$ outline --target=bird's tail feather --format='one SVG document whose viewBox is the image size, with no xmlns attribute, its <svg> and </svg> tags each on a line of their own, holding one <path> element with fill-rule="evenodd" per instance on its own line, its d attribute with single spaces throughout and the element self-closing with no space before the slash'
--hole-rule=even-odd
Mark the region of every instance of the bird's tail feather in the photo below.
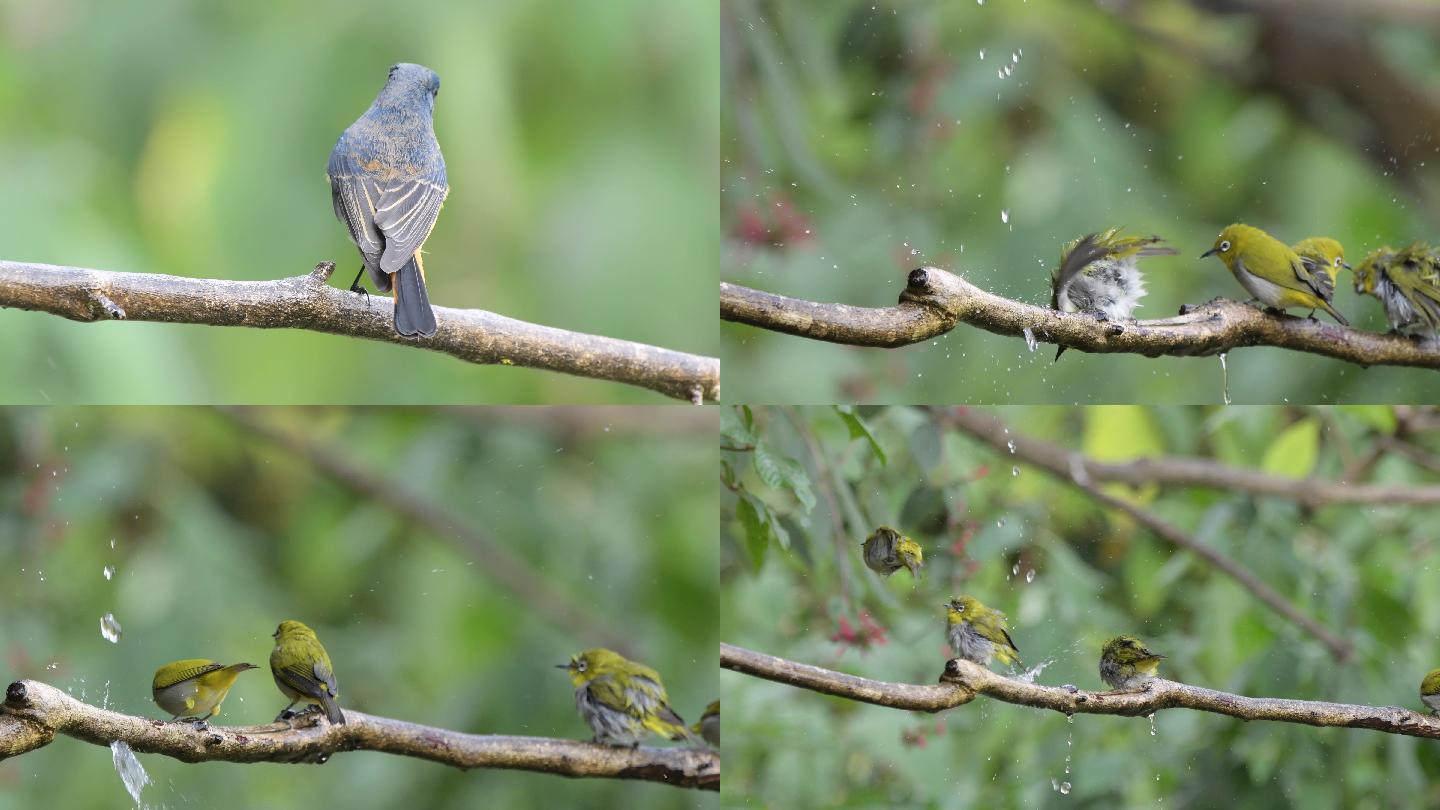
<svg viewBox="0 0 1440 810">
<path fill-rule="evenodd" d="M 328 720 L 333 724 L 345 724 L 346 720 L 336 700 L 322 689 L 319 700 Z"/>
<path fill-rule="evenodd" d="M 406 336 L 431 337 L 437 332 L 437 325 L 433 310 L 429 302 L 418 251 L 395 275 L 394 323 L 397 333 Z"/>
</svg>

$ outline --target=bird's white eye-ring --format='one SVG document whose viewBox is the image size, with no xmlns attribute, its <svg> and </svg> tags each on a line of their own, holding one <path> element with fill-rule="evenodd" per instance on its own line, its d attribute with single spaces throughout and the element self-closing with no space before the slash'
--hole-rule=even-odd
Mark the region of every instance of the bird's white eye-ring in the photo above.
<svg viewBox="0 0 1440 810">
<path fill-rule="evenodd" d="M 1332 265 L 1338 268 L 1343 264 L 1343 259 L 1340 255 L 1334 258 Z"/>
<path fill-rule="evenodd" d="M 583 659 L 576 662 L 576 668 L 578 672 L 584 672 L 586 669 L 586 663 Z"/>
<path fill-rule="evenodd" d="M 1222 252 L 1225 252 L 1229 250 L 1232 244 L 1227 240 L 1222 240 L 1219 246 L 1219 250 Z"/>
</svg>

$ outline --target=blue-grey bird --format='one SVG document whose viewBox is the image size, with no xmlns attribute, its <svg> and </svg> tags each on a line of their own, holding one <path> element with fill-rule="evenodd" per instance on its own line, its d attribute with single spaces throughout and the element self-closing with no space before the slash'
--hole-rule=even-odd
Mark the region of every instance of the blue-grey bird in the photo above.
<svg viewBox="0 0 1440 810">
<path fill-rule="evenodd" d="M 331 154 L 327 169 L 335 215 L 346 225 L 373 283 L 383 292 L 394 291 L 394 326 L 400 335 L 430 337 L 438 327 L 428 299 L 420 250 L 434 225 L 448 192 L 446 166 L 433 130 L 433 109 L 440 82 L 436 73 L 418 64 L 400 63 L 390 68 L 387 82 L 367 111 L 343 132 Z M 358 275 L 350 290 L 363 292 Z"/>
</svg>

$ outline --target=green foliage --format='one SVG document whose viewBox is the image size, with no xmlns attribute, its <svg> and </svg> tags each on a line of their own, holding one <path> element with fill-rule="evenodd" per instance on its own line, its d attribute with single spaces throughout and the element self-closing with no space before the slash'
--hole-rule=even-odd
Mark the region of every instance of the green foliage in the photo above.
<svg viewBox="0 0 1440 810">
<path fill-rule="evenodd" d="M 1161 676 L 1241 694 L 1404 706 L 1418 710 L 1419 679 L 1440 663 L 1438 507 L 1345 505 L 1305 509 L 1293 502 L 1235 492 L 1149 485 L 1144 507 L 1236 560 L 1309 615 L 1355 645 L 1356 659 L 1339 665 L 1319 642 L 1259 603 L 1246 589 L 1191 555 L 1176 553 L 1133 522 L 1101 509 L 1067 484 L 936 423 L 926 411 L 908 406 L 865 409 L 865 423 L 888 460 L 886 464 L 828 408 L 756 409 L 746 418 L 775 453 L 798 460 L 823 496 L 803 521 L 790 521 L 790 549 L 773 547 L 756 568 L 741 550 L 736 492 L 722 495 L 721 632 L 727 642 L 880 680 L 933 683 L 946 660 L 942 600 L 965 592 L 1008 614 L 1011 634 L 1029 665 L 1045 663 L 1037 682 L 1102 688 L 1096 666 L 1104 639 L 1128 633 L 1167 655 Z M 777 807 L 1166 806 L 1209 806 L 1217 796 L 1246 809 L 1303 803 L 1308 807 L 1403 806 L 1436 802 L 1440 765 L 1429 742 L 1359 730 L 1329 730 L 1171 710 L 1147 719 L 1079 716 L 1069 725 L 1061 715 L 984 699 L 933 717 L 847 702 L 725 671 L 721 678 L 727 716 L 725 793 L 731 802 Z M 1199 456 L 1259 471 L 1338 480 L 1397 428 L 1391 409 L 1231 408 L 997 408 L 1012 433 L 1122 460 L 1145 456 Z M 917 584 L 902 576 L 883 579 L 862 566 L 859 541 L 877 525 L 892 525 L 923 545 L 927 564 Z M 1435 475 L 1400 452 L 1382 452 L 1363 481 L 1433 485 Z M 1425 453 L 1440 451 L 1440 437 L 1430 429 L 1407 438 Z"/>
<path fill-rule="evenodd" d="M 351 2 L 200 4 L 146 0 L 136 3 L 8 4 L 0 30 L 0 150 L 11 167 L 0 202 L 0 259 L 251 281 L 301 275 L 323 259 L 337 262 L 333 285 L 348 285 L 361 260 L 333 213 L 323 169 L 337 137 L 370 104 L 394 61 L 413 61 L 432 67 L 443 79 L 434 122 L 448 165 L 451 193 L 425 250 L 430 296 L 437 305 L 484 309 L 527 321 L 712 355 L 716 354 L 714 161 L 718 108 L 718 12 L 713 4 L 644 0 L 540 0 L 533 2 Z M 6 311 L 0 319 L 0 401 L 8 403 L 295 403 L 658 402 L 655 394 L 625 386 L 518 368 L 474 366 L 437 353 L 306 332 L 134 323 L 76 325 L 51 315 Z"/>
<path fill-rule="evenodd" d="M 210 409 L 0 409 L 0 593 L 6 594 L 0 636 L 8 678 L 36 678 L 118 711 L 162 718 L 149 696 L 151 675 L 162 662 L 195 656 L 254 663 L 263 669 L 239 678 L 218 721 L 226 725 L 269 722 L 286 702 L 265 670 L 279 620 L 296 618 L 314 627 L 330 656 L 346 708 L 467 732 L 589 738 L 561 663 L 603 641 L 544 618 L 533 595 L 515 594 L 460 536 L 415 526 L 378 500 L 363 498 Z M 256 412 L 349 458 L 360 468 L 445 508 L 527 561 L 546 581 L 628 643 L 617 650 L 660 671 L 676 711 L 692 723 L 717 695 L 715 420 L 695 420 L 687 409 L 656 407 L 631 420 L 607 411 L 557 411 L 273 409 Z M 697 794 L 655 784 L 500 771 L 462 772 L 416 759 L 361 752 L 338 755 L 322 767 L 181 763 L 164 757 L 139 755 L 154 782 L 143 795 L 147 806 L 263 807 L 696 807 Z M 107 750 L 62 737 L 47 747 L 0 764 L 0 807 L 118 807 L 127 801 Z M 124 630 L 117 645 L 102 640 L 97 623 L 112 612 Z"/>
<path fill-rule="evenodd" d="M 1088 233 L 1122 225 L 1129 233 L 1161 235 L 1180 253 L 1144 261 L 1148 293 L 1135 315 L 1165 319 L 1185 304 L 1250 297 L 1218 261 L 1198 258 L 1225 225 L 1242 219 L 1292 243 L 1315 234 L 1338 238 L 1353 258 L 1378 245 L 1433 237 L 1434 160 L 1421 186 L 1379 166 L 1344 92 L 1307 86 L 1302 105 L 1289 106 L 1265 85 L 1265 59 L 1248 60 L 1259 41 L 1255 21 L 1243 13 L 1216 13 L 1182 0 L 1121 4 L 1048 0 L 976 2 L 841 0 L 734 0 L 720 19 L 726 62 L 721 148 L 722 279 L 804 299 L 874 307 L 894 304 L 911 269 L 933 263 L 999 295 L 1046 307 L 1062 244 Z M 1069 352 L 1057 363 L 1049 351 L 963 325 L 939 338 L 895 351 L 857 350 L 727 323 L 722 328 L 727 397 L 749 402 L 1032 403 L 1181 403 L 1222 401 L 1220 360 Z M 1436 375 L 1412 368 L 1367 368 L 1291 351 L 1243 348 L 1228 355 L 1229 391 L 1236 402 L 1432 402 L 1440 393 Z M 1440 59 L 1440 47 L 1401 24 L 1365 25 L 1379 55 L 1413 78 Z M 1389 328 L 1376 300 L 1355 295 L 1344 271 L 1335 305 L 1354 325 L 1383 332 Z M 1230 79 L 1216 64 L 1258 69 L 1256 88 Z"/>
</svg>

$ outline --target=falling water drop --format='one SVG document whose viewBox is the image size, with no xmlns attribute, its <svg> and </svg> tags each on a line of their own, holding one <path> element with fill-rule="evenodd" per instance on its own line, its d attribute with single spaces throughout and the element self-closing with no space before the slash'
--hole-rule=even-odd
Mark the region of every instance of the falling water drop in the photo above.
<svg viewBox="0 0 1440 810">
<path fill-rule="evenodd" d="M 1157 733 L 1155 723 L 1155 715 L 1156 714 L 1152 713 L 1147 716 L 1150 723 L 1150 732 L 1152 736 L 1156 736 Z"/>
<path fill-rule="evenodd" d="M 127 743 L 123 741 L 117 740 L 111 743 L 113 764 L 127 791 L 137 805 L 141 805 L 141 792 L 150 782 L 150 778 Z"/>
<path fill-rule="evenodd" d="M 1231 405 L 1231 399 L 1228 390 L 1228 377 L 1227 354 L 1222 352 L 1219 357 L 1222 373 L 1222 396 L 1224 404 Z"/>
<path fill-rule="evenodd" d="M 1008 224 L 1009 218 L 1009 213 L 1008 209 L 1002 209 L 1001 213 L 1001 217 L 1002 223 Z"/>
<path fill-rule="evenodd" d="M 107 565 L 103 568 L 102 572 L 106 580 L 110 580 L 113 579 L 115 572 L 114 566 Z"/>
<path fill-rule="evenodd" d="M 1012 455 L 1016 453 L 1016 446 L 1014 441 L 1014 439 L 1007 440 L 1006 445 L 1009 452 Z"/>
<path fill-rule="evenodd" d="M 1038 342 L 1033 330 L 1029 327 L 1025 327 L 1023 330 L 1023 334 L 1028 350 L 1032 353 L 1036 351 L 1038 346 Z"/>
<path fill-rule="evenodd" d="M 1033 583 L 1037 572 L 1033 569 L 1027 571 L 1025 578 L 1027 584 Z"/>
<path fill-rule="evenodd" d="M 1012 477 L 1016 477 L 1020 474 L 1020 470 L 1018 466 L 1012 466 Z"/>
<path fill-rule="evenodd" d="M 108 641 L 112 643 L 118 643 L 121 636 L 122 630 L 121 626 L 111 613 L 105 613 L 100 620 L 100 624 L 102 636 Z"/>
</svg>

